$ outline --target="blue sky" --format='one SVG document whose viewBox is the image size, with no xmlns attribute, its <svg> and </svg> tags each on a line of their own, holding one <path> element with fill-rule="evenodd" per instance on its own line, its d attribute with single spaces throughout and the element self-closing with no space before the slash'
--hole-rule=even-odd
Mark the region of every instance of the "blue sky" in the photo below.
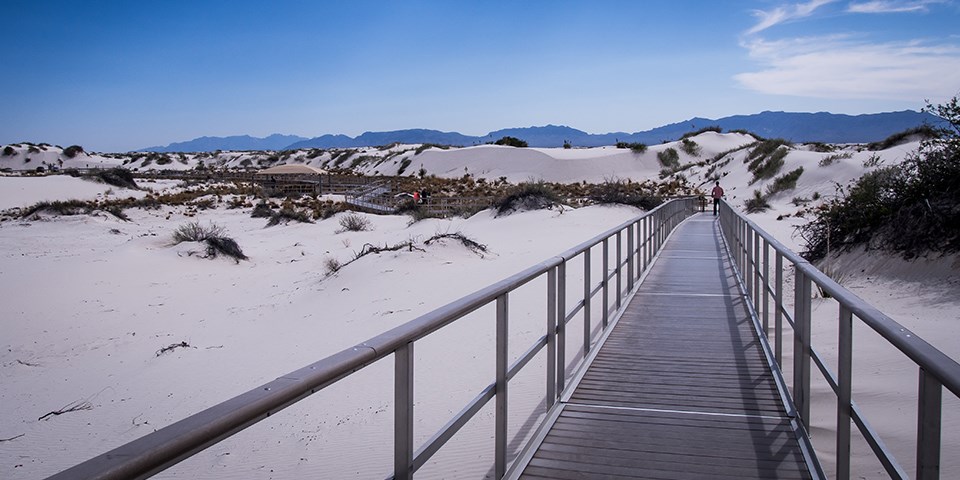
<svg viewBox="0 0 960 480">
<path fill-rule="evenodd" d="M 310 137 L 323 134 L 425 128 L 479 135 L 502 128 L 560 123 L 593 133 L 640 131 L 698 116 L 712 118 L 771 110 L 859 114 L 922 108 L 925 98 L 938 103 L 960 93 L 960 0 L 816 0 L 804 2 L 757 0 L 425 1 L 83 1 L 6 0 L 0 4 L 0 107 L 0 144 L 24 141 L 82 145 L 93 151 L 124 151 L 206 136 L 293 134 Z"/>
</svg>

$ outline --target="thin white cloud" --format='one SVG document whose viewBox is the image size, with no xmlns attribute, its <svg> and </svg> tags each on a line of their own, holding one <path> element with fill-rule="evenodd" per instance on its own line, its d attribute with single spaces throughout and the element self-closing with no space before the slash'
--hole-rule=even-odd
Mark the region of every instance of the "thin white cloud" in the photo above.
<svg viewBox="0 0 960 480">
<path fill-rule="evenodd" d="M 758 23 L 746 32 L 747 35 L 755 34 L 779 24 L 789 21 L 810 16 L 819 8 L 827 4 L 835 2 L 837 0 L 811 0 L 805 3 L 792 4 L 779 6 L 771 10 L 755 10 L 753 13 L 754 17 L 758 19 Z"/>
<path fill-rule="evenodd" d="M 847 11 L 851 13 L 901 13 L 924 12 L 929 11 L 928 5 L 942 3 L 942 0 L 917 0 L 907 1 L 885 0 L 872 0 L 864 2 L 853 2 L 848 6 Z"/>
<path fill-rule="evenodd" d="M 851 36 L 835 35 L 824 37 L 815 37 L 773 41 L 758 39 L 742 42 L 752 57 L 762 65 L 762 70 L 735 75 L 735 79 L 744 87 L 761 93 L 821 98 L 850 98 L 918 101 L 925 98 L 945 97 L 954 94 L 960 82 L 960 46 L 953 44 L 931 44 L 923 42 L 910 42 L 874 44 L 859 41 Z"/>
</svg>

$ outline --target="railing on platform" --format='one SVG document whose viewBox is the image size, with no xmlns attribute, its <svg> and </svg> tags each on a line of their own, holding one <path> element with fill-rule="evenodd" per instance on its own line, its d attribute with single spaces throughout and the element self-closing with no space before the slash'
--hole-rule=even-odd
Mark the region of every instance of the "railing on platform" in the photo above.
<svg viewBox="0 0 960 480">
<path fill-rule="evenodd" d="M 754 312 L 762 321 L 762 330 L 770 335 L 770 316 L 773 312 L 774 359 L 783 369 L 783 320 L 793 328 L 793 399 L 800 419 L 809 432 L 811 396 L 810 379 L 812 360 L 837 396 L 836 478 L 843 480 L 850 479 L 851 421 L 855 424 L 890 477 L 900 479 L 909 476 L 865 418 L 852 397 L 852 363 L 853 319 L 857 318 L 876 332 L 915 363 L 919 369 L 919 386 L 917 440 L 916 479 L 939 479 L 941 442 L 941 416 L 942 386 L 960 398 L 960 365 L 916 335 L 855 295 L 783 245 L 723 201 L 720 213 L 721 228 L 734 263 L 739 273 Z M 838 302 L 839 371 L 836 375 L 811 343 L 812 288 L 813 284 Z M 784 276 L 784 261 L 792 265 L 794 275 L 793 314 L 785 307 Z"/>
<path fill-rule="evenodd" d="M 579 367 L 596 341 L 626 305 L 625 301 L 638 285 L 638 281 L 656 256 L 672 230 L 696 210 L 695 198 L 673 200 L 558 255 L 366 341 L 321 360 L 66 470 L 52 477 L 58 479 L 88 478 L 109 479 L 145 478 L 162 471 L 375 362 L 389 356 L 394 355 L 394 470 L 392 478 L 408 479 L 491 400 L 495 400 L 494 471 L 497 478 L 503 477 L 512 458 L 508 458 L 508 434 L 507 421 L 509 381 L 546 347 L 545 407 L 549 409 L 563 393 L 567 380 Z M 413 426 L 414 344 L 428 335 L 489 304 L 496 304 L 496 378 L 424 444 L 415 451 Z M 546 333 L 511 363 L 507 351 L 510 293 L 530 282 L 546 275 Z M 580 364 L 569 365 L 566 357 L 567 325 L 578 316 L 583 319 L 583 341 Z M 583 263 L 583 297 L 569 308 L 567 296 L 568 265 L 579 256 Z M 594 299 L 600 293 L 600 329 L 591 315 Z M 592 268 L 600 268 L 604 273 L 598 281 L 590 279 Z"/>
</svg>

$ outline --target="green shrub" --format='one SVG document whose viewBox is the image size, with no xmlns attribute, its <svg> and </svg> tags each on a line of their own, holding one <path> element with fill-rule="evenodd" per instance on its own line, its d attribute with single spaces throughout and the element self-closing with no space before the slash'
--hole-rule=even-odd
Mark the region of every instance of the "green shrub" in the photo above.
<svg viewBox="0 0 960 480">
<path fill-rule="evenodd" d="M 79 153 L 85 153 L 83 148 L 78 145 L 72 145 L 63 150 L 63 154 L 68 158 L 72 158 L 76 157 Z"/>
<path fill-rule="evenodd" d="M 829 153 L 835 151 L 836 147 L 832 145 L 819 142 L 814 142 L 809 144 L 814 152 L 823 153 Z"/>
<path fill-rule="evenodd" d="M 198 222 L 190 222 L 183 225 L 173 232 L 173 240 L 175 244 L 186 242 L 201 242 L 206 244 L 206 258 L 215 258 L 219 255 L 225 255 L 234 259 L 237 263 L 248 258 L 242 251 L 236 241 L 224 235 L 225 231 L 222 227 L 212 223 L 205 227 Z"/>
<path fill-rule="evenodd" d="M 646 144 L 639 142 L 630 142 L 632 143 L 624 142 L 617 142 L 615 147 L 625 149 L 629 148 L 631 150 L 635 153 L 641 154 L 645 152 L 648 147 Z"/>
<path fill-rule="evenodd" d="M 632 182 L 617 179 L 619 180 L 608 180 L 601 184 L 592 186 L 587 198 L 599 204 L 620 204 L 629 205 L 646 210 L 651 210 L 663 203 L 663 199 L 653 194 L 653 192 L 643 188 L 639 185 Z"/>
<path fill-rule="evenodd" d="M 920 126 L 911 128 L 891 135 L 885 139 L 879 142 L 872 142 L 865 146 L 867 150 L 875 151 L 884 150 L 908 142 L 911 137 L 918 136 L 922 139 L 933 139 L 938 137 L 942 133 L 935 128 L 928 125 L 922 125 Z"/>
<path fill-rule="evenodd" d="M 824 167 L 830 165 L 836 161 L 844 159 L 848 159 L 852 157 L 852 153 L 846 152 L 844 153 L 829 155 L 823 158 L 819 162 L 819 166 Z"/>
<path fill-rule="evenodd" d="M 729 133 L 737 133 L 747 135 L 749 135 L 761 142 L 767 140 L 763 137 L 748 130 L 744 129 L 735 129 L 733 130 L 729 130 Z"/>
<path fill-rule="evenodd" d="M 118 187 L 139 190 L 139 188 L 133 176 L 131 171 L 120 167 L 116 167 L 106 170 L 100 170 L 88 176 L 96 179 L 110 185 Z"/>
<path fill-rule="evenodd" d="M 497 145 L 502 145 L 523 148 L 528 147 L 528 143 L 526 141 L 513 137 L 509 136 L 505 136 L 497 140 L 493 143 Z"/>
<path fill-rule="evenodd" d="M 722 133 L 722 128 L 719 126 L 708 126 L 695 131 L 689 132 L 682 135 L 680 139 L 681 141 L 685 139 L 699 135 L 703 133 L 710 132 Z"/>
<path fill-rule="evenodd" d="M 369 219 L 355 213 L 351 213 L 340 217 L 339 222 L 342 228 L 337 232 L 339 233 L 349 231 L 353 232 L 368 231 L 372 229 L 372 225 Z"/>
<path fill-rule="evenodd" d="M 773 183 L 768 186 L 767 191 L 767 195 L 768 197 L 780 192 L 792 189 L 796 187 L 796 183 L 803 172 L 803 167 L 800 167 L 788 173 L 774 179 Z"/>
<path fill-rule="evenodd" d="M 283 208 L 279 211 L 271 214 L 266 227 L 270 227 L 275 226 L 281 223 L 287 224 L 291 221 L 294 221 L 302 223 L 314 223 L 307 213 L 298 210 L 287 208 Z"/>
<path fill-rule="evenodd" d="M 499 216 L 520 210 L 529 210 L 550 208 L 560 203 L 559 195 L 543 181 L 522 183 L 514 187 L 506 194 L 493 202 L 492 206 L 496 209 Z"/>
<path fill-rule="evenodd" d="M 12 156 L 16 154 L 16 150 L 11 146 L 9 145 L 3 148 L 2 155 L 5 156 Z"/>
<path fill-rule="evenodd" d="M 754 190 L 753 194 L 753 198 L 749 199 L 745 202 L 745 209 L 747 213 L 756 213 L 763 212 L 769 209 L 771 207 L 759 190 Z"/>
<path fill-rule="evenodd" d="M 754 174 L 750 182 L 751 184 L 762 179 L 769 179 L 776 175 L 782 167 L 784 163 L 784 159 L 789 151 L 787 147 L 791 144 L 783 139 L 764 140 L 753 148 L 745 160 L 748 162 L 748 171 Z"/>
<path fill-rule="evenodd" d="M 412 162 L 410 158 L 406 157 L 401 160 L 399 168 L 397 172 L 398 175 L 402 175 L 410 165 Z"/>
<path fill-rule="evenodd" d="M 687 138 L 683 138 L 680 143 L 680 149 L 689 155 L 695 157 L 699 157 L 703 149 L 694 141 Z"/>
<path fill-rule="evenodd" d="M 429 143 L 425 143 L 416 148 L 415 155 L 418 155 L 424 151 L 431 148 L 437 148 L 446 150 L 452 147 L 449 145 L 445 145 Z"/>
<path fill-rule="evenodd" d="M 960 251 L 960 175 L 960 107 L 955 97 L 944 104 L 924 108 L 945 120 L 948 126 L 938 130 L 940 136 L 923 139 L 919 151 L 908 156 L 901 164 L 881 167 L 865 174 L 847 189 L 840 188 L 837 197 L 817 210 L 815 219 L 800 228 L 800 233 L 808 244 L 802 255 L 811 260 L 824 258 L 829 251 L 841 251 L 860 246 L 898 252 L 908 259 L 931 252 L 950 253 Z"/>
<path fill-rule="evenodd" d="M 669 169 L 676 169 L 680 167 L 679 159 L 679 155 L 676 149 L 672 148 L 669 148 L 657 153 L 657 158 L 662 166 Z"/>
<path fill-rule="evenodd" d="M 272 208 L 269 203 L 263 202 L 259 202 L 254 208 L 251 213 L 251 218 L 267 218 L 271 217 L 274 213 Z"/>
</svg>

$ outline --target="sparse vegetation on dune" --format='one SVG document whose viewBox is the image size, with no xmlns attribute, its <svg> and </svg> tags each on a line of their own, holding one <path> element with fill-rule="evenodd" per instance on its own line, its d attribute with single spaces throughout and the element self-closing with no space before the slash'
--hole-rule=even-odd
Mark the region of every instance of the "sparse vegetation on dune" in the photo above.
<svg viewBox="0 0 960 480">
<path fill-rule="evenodd" d="M 790 142 L 782 139 L 774 139 L 772 140 L 765 140 L 758 143 L 753 148 L 744 161 L 747 165 L 748 170 L 753 173 L 753 177 L 750 182 L 751 184 L 763 179 L 768 179 L 777 174 L 784 164 L 784 159 L 789 152 Z"/>
<path fill-rule="evenodd" d="M 867 144 L 865 148 L 872 151 L 884 150 L 910 141 L 916 138 L 923 140 L 934 139 L 940 136 L 942 132 L 936 128 L 928 125 L 922 125 L 916 127 L 892 134 L 884 140 Z"/>
<path fill-rule="evenodd" d="M 533 210 L 551 208 L 560 204 L 560 196 L 544 182 L 540 181 L 538 182 L 532 182 L 522 183 L 511 189 L 503 196 L 494 202 L 493 206 L 496 210 L 498 215 L 503 215 L 522 210 Z"/>
<path fill-rule="evenodd" d="M 849 188 L 839 188 L 838 196 L 816 210 L 814 220 L 800 228 L 800 233 L 808 244 L 804 256 L 812 260 L 822 259 L 831 251 L 843 251 L 859 246 L 881 249 L 898 253 L 909 259 L 931 253 L 951 253 L 960 251 L 960 151 L 960 105 L 955 97 L 942 105 L 927 105 L 925 110 L 943 119 L 946 125 L 937 130 L 937 136 L 924 139 L 918 152 L 908 155 L 903 163 L 879 168 L 865 174 Z"/>
<path fill-rule="evenodd" d="M 669 148 L 657 153 L 658 160 L 662 166 L 666 169 L 676 169 L 680 167 L 679 159 L 679 155 L 676 149 L 672 148 Z"/>
</svg>

